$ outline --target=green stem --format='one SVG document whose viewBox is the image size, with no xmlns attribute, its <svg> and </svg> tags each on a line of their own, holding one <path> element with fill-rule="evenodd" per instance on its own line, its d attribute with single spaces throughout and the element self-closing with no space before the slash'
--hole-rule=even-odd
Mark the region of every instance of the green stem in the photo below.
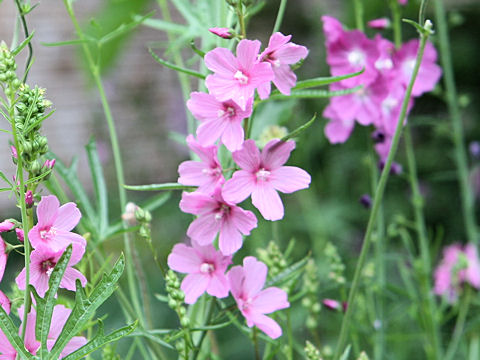
<svg viewBox="0 0 480 360">
<path fill-rule="evenodd" d="M 22 81 L 24 83 L 26 82 L 28 75 L 33 56 L 33 47 L 30 40 L 27 45 L 29 53 L 26 61 L 24 75 Z M 24 32 L 25 38 L 27 38 L 30 36 L 26 20 L 19 0 L 15 0 L 16 5 L 18 10 L 22 25 Z"/>
<path fill-rule="evenodd" d="M 364 10 L 362 0 L 354 0 L 354 8 L 356 27 L 357 29 L 363 32 L 365 30 L 363 18 Z"/>
<path fill-rule="evenodd" d="M 400 6 L 398 2 L 398 0 L 390 0 L 390 5 L 392 16 L 392 20 L 393 34 L 395 47 L 398 49 L 401 47 L 402 43 L 402 36 L 401 19 L 401 15 Z"/>
<path fill-rule="evenodd" d="M 435 15 L 438 27 L 438 34 L 440 49 L 440 57 L 443 69 L 443 78 L 445 89 L 446 100 L 452 124 L 453 134 L 453 139 L 455 150 L 455 159 L 457 167 L 457 174 L 459 183 L 463 214 L 467 236 L 469 242 L 478 245 L 477 226 L 475 219 L 474 197 L 469 182 L 469 177 L 466 150 L 465 151 L 464 131 L 458 101 L 457 91 L 454 78 L 448 30 L 443 0 L 435 0 Z"/>
<path fill-rule="evenodd" d="M 355 299 L 360 283 L 360 277 L 366 257 L 371 241 L 372 233 L 376 223 L 385 188 L 394 158 L 396 154 L 403 127 L 403 125 L 407 112 L 409 100 L 411 96 L 412 89 L 419 70 L 425 47 L 431 28 L 431 22 L 425 24 L 424 31 L 421 33 L 420 44 L 415 63 L 414 69 L 402 103 L 401 111 L 393 138 L 391 148 L 384 168 L 381 174 L 379 182 L 375 193 L 374 200 L 365 235 L 364 240 L 358 262 L 356 267 L 352 284 L 348 298 L 348 307 L 342 322 L 340 334 L 335 353 L 334 359 L 339 359 L 341 353 L 345 342 L 347 338 L 347 332 L 350 325 L 352 315 L 355 303 Z"/>
<path fill-rule="evenodd" d="M 244 16 L 243 9 L 243 5 L 241 0 L 237 1 L 236 11 L 240 27 L 240 31 L 243 39 L 246 39 L 246 29 Z"/>
<path fill-rule="evenodd" d="M 472 290 L 469 285 L 467 289 L 462 303 L 459 307 L 459 312 L 452 336 L 452 339 L 448 347 L 444 360 L 450 360 L 454 359 L 458 346 L 462 338 L 463 333 L 466 319 L 470 307 L 472 296 Z"/>
<path fill-rule="evenodd" d="M 259 345 L 257 333 L 257 328 L 255 327 L 253 327 L 253 339 L 255 354 L 255 360 L 260 360 L 261 358 L 260 356 Z"/>
<path fill-rule="evenodd" d="M 288 0 L 281 0 L 276 19 L 272 33 L 272 34 L 278 32 L 282 23 L 286 7 L 287 1 Z"/>
</svg>

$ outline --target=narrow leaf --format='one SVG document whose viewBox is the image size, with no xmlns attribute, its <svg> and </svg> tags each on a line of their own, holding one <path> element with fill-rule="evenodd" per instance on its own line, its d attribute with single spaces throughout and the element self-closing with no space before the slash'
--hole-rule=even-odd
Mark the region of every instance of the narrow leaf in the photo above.
<svg viewBox="0 0 480 360">
<path fill-rule="evenodd" d="M 91 42 L 94 40 L 92 39 L 73 39 L 75 40 L 70 40 L 57 42 L 53 42 L 49 43 L 45 42 L 40 42 L 42 46 L 51 47 L 63 46 L 72 45 L 77 45 L 85 43 Z"/>
<path fill-rule="evenodd" d="M 300 90 L 292 91 L 290 96 L 281 94 L 272 95 L 267 99 L 262 101 L 296 98 L 312 99 L 317 98 L 327 98 L 336 96 L 340 96 L 354 93 L 363 88 L 362 86 L 358 86 L 350 89 L 339 90 L 335 91 L 323 90 Z"/>
<path fill-rule="evenodd" d="M 181 25 L 158 19 L 146 19 L 143 21 L 143 25 L 149 27 L 159 30 L 161 30 L 169 33 L 182 34 L 188 31 L 188 27 Z M 135 19 L 140 18 L 140 16 L 136 16 Z"/>
<path fill-rule="evenodd" d="M 145 337 L 167 348 L 171 349 L 175 349 L 172 345 L 168 343 L 156 336 L 150 334 L 146 332 L 137 330 L 133 333 L 127 336 L 130 337 L 137 337 L 142 336 L 140 337 Z"/>
<path fill-rule="evenodd" d="M 97 41 L 101 45 L 102 45 L 107 43 L 112 40 L 129 32 L 139 25 L 145 20 L 150 17 L 154 14 L 154 11 L 153 11 L 139 18 L 138 18 L 131 22 L 127 24 L 122 24 L 114 30 L 111 32 L 105 35 Z"/>
<path fill-rule="evenodd" d="M 316 119 L 316 112 L 311 119 L 306 123 L 302 125 L 282 138 L 281 141 L 285 142 L 286 141 L 297 136 L 301 133 L 307 129 L 313 124 Z"/>
<path fill-rule="evenodd" d="M 341 356 L 339 360 L 347 360 L 350 353 L 351 347 L 351 345 L 348 345 L 345 350 L 343 354 Z"/>
<path fill-rule="evenodd" d="M 184 73 L 198 78 L 204 79 L 207 77 L 206 76 L 200 73 L 193 70 L 183 68 L 176 65 L 168 62 L 162 59 L 150 48 L 149 47 L 149 51 L 152 57 L 159 63 L 167 67 L 176 71 Z"/>
<path fill-rule="evenodd" d="M 308 254 L 307 256 L 287 268 L 268 281 L 266 283 L 265 287 L 272 286 L 276 286 L 298 276 L 302 272 L 310 257 Z"/>
<path fill-rule="evenodd" d="M 31 31 L 33 32 L 13 50 L 11 52 L 13 56 L 15 56 L 21 52 L 30 42 L 32 39 L 34 35 L 35 31 Z"/>
<path fill-rule="evenodd" d="M 296 86 L 291 89 L 293 90 L 297 90 L 327 85 L 360 75 L 364 72 L 364 68 L 362 70 L 357 72 L 345 75 L 340 76 L 328 77 L 321 77 L 309 79 L 297 82 Z"/>
<path fill-rule="evenodd" d="M 13 185 L 9 179 L 5 176 L 3 172 L 0 171 L 0 177 L 8 184 L 12 187 L 13 187 Z"/>
<path fill-rule="evenodd" d="M 43 116 L 37 120 L 33 123 L 28 126 L 23 132 L 24 135 L 29 133 L 31 131 L 36 127 L 40 125 L 41 125 L 42 122 L 50 117 L 56 110 L 54 109 L 47 114 Z"/>
<path fill-rule="evenodd" d="M 138 186 L 132 185 L 124 185 L 124 186 L 127 190 L 142 191 L 156 191 L 177 190 L 189 190 L 197 188 L 194 186 L 189 186 L 176 183 L 163 183 L 165 184 L 161 184 L 139 185 Z"/>
</svg>

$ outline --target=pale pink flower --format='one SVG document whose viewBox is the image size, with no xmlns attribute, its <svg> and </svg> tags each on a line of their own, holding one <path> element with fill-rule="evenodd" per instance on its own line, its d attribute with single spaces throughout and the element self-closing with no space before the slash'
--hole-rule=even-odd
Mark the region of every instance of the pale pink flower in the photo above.
<svg viewBox="0 0 480 360">
<path fill-rule="evenodd" d="M 443 252 L 443 258 L 439 265 L 436 269 L 434 274 L 435 280 L 434 292 L 438 295 L 444 295 L 448 301 L 452 303 L 456 301 L 459 292 L 463 283 L 467 282 L 476 289 L 480 289 L 480 262 L 476 247 L 472 244 L 467 244 L 464 248 L 459 244 L 454 244 L 445 248 Z"/>
<path fill-rule="evenodd" d="M 408 1 L 409 0 L 398 0 L 398 3 L 402 5 L 406 5 Z"/>
<path fill-rule="evenodd" d="M 323 25 L 323 31 L 325 36 L 326 44 L 327 46 L 338 41 L 342 36 L 344 32 L 341 22 L 337 19 L 327 15 L 321 17 Z"/>
<path fill-rule="evenodd" d="M 288 301 L 286 292 L 276 287 L 270 287 L 263 290 L 268 270 L 267 265 L 250 256 L 243 259 L 243 266 L 235 266 L 229 271 L 227 275 L 230 285 L 230 290 L 236 301 L 238 307 L 242 314 L 245 318 L 249 327 L 256 326 L 274 340 L 282 335 L 282 330 L 276 321 L 265 315 L 290 306 Z"/>
<path fill-rule="evenodd" d="M 437 53 L 435 48 L 431 42 L 427 42 L 422 60 L 417 77 L 412 90 L 412 96 L 416 97 L 421 95 L 434 89 L 441 76 L 442 72 L 441 68 L 436 63 L 437 57 Z M 419 39 L 413 39 L 403 44 L 393 58 L 395 68 L 398 69 L 399 75 L 397 80 L 406 87 L 408 86 L 415 64 L 419 43 Z"/>
<path fill-rule="evenodd" d="M 185 161 L 180 164 L 178 170 L 180 176 L 178 182 L 183 185 L 198 186 L 197 191 L 210 194 L 214 191 L 215 187 L 222 184 L 225 180 L 223 176 L 221 166 L 217 156 L 218 148 L 217 146 L 201 146 L 194 138 L 192 134 L 187 137 L 187 144 L 193 152 L 199 156 L 200 161 Z"/>
<path fill-rule="evenodd" d="M 15 146 L 11 145 L 13 146 L 10 146 L 11 154 L 14 159 L 17 159 L 18 158 L 18 154 Z"/>
<path fill-rule="evenodd" d="M 192 193 L 184 192 L 180 203 L 180 207 L 183 212 L 194 214 L 199 216 L 190 225 L 187 231 L 188 236 L 203 246 L 211 244 L 219 232 L 219 249 L 226 255 L 230 255 L 237 251 L 242 245 L 243 240 L 242 235 L 249 235 L 251 230 L 257 226 L 257 220 L 255 216 L 251 211 L 247 211 L 235 205 L 235 202 L 227 202 L 223 199 L 220 188 L 217 188 L 212 196 L 196 192 Z"/>
<path fill-rule="evenodd" d="M 325 109 L 322 116 L 330 120 L 325 127 L 324 131 L 327 138 L 331 144 L 344 143 L 348 139 L 352 132 L 354 127 L 355 123 L 354 119 L 348 119 L 344 120 L 339 116 L 333 106 L 330 103 Z"/>
<path fill-rule="evenodd" d="M 229 285 L 225 273 L 226 269 L 231 262 L 231 256 L 225 256 L 220 251 L 216 251 L 213 245 L 200 246 L 194 240 L 191 247 L 184 244 L 176 244 L 168 258 L 168 266 L 175 271 L 188 274 L 182 281 L 181 288 L 185 295 L 185 302 L 188 304 L 194 304 L 200 296 L 205 292 L 215 297 L 222 298 L 228 296 L 229 290 Z"/>
<path fill-rule="evenodd" d="M 11 303 L 8 297 L 0 290 L 0 306 L 8 313 L 6 314 L 10 313 L 11 307 Z"/>
<path fill-rule="evenodd" d="M 367 25 L 371 28 L 376 29 L 380 29 L 380 30 L 388 28 L 390 25 L 390 20 L 387 18 L 379 18 L 375 19 L 368 21 Z"/>
<path fill-rule="evenodd" d="M 197 138 L 199 143 L 203 146 L 213 145 L 217 139 L 221 138 L 222 142 L 230 152 L 240 149 L 244 139 L 244 131 L 242 125 L 242 120 L 249 117 L 252 113 L 253 105 L 253 97 L 248 102 L 244 111 L 232 100 L 220 102 L 213 96 L 209 94 L 198 92 L 192 92 L 191 97 L 187 102 L 187 107 L 192 113 L 201 123 L 197 130 Z"/>
<path fill-rule="evenodd" d="M 297 63 L 308 55 L 308 49 L 303 46 L 295 44 L 290 42 L 291 35 L 286 36 L 279 32 L 275 32 L 270 38 L 268 46 L 260 55 L 260 61 L 266 62 L 270 63 L 275 76 L 273 82 L 280 92 L 286 95 L 290 95 L 292 86 L 293 88 L 296 83 L 296 75 L 290 67 L 290 65 Z M 259 86 L 257 90 L 261 99 L 265 99 L 270 95 L 271 87 L 270 82 L 266 82 Z"/>
<path fill-rule="evenodd" d="M 283 204 L 277 191 L 285 193 L 291 193 L 301 189 L 308 188 L 311 180 L 310 175 L 305 171 L 297 167 L 284 166 L 295 146 L 295 142 L 291 140 L 286 142 L 276 139 L 269 141 L 261 153 L 253 140 L 249 139 L 244 142 L 242 149 L 232 154 L 234 160 L 241 169 L 233 174 L 232 178 L 225 183 L 222 194 L 225 200 L 232 203 L 239 203 L 251 195 L 253 204 L 260 212 L 265 219 L 274 221 L 283 218 L 284 214 Z"/>
<path fill-rule="evenodd" d="M 29 232 L 28 236 L 31 243 L 34 248 L 41 246 L 48 247 L 53 252 L 63 251 L 69 244 L 78 245 L 82 247 L 86 247 L 86 240 L 81 236 L 70 231 L 78 224 L 81 214 L 75 203 L 71 202 L 65 204 L 61 206 L 56 196 L 50 195 L 48 196 L 43 196 L 37 208 L 37 216 L 38 222 Z"/>
<path fill-rule="evenodd" d="M 12 230 L 15 226 L 15 225 L 12 221 L 8 220 L 4 220 L 4 221 L 0 223 L 0 233 L 5 232 Z"/>
<path fill-rule="evenodd" d="M 374 64 L 377 71 L 385 78 L 390 81 L 394 81 L 393 79 L 397 74 L 398 70 L 394 66 L 393 60 L 393 56 L 395 52 L 395 45 L 390 41 L 384 38 L 379 34 L 377 34 L 374 39 L 379 55 Z M 385 80 L 382 77 L 381 80 Z"/>
<path fill-rule="evenodd" d="M 64 251 L 62 250 L 55 252 L 44 246 L 36 248 L 31 254 L 30 259 L 30 283 L 36 290 L 39 295 L 43 297 L 48 289 L 49 285 L 48 284 L 49 278 L 54 268 Z M 78 278 L 81 282 L 82 286 L 86 285 L 87 280 L 81 272 L 73 268 L 82 258 L 85 250 L 83 246 L 74 245 L 71 257 L 59 287 L 74 291 L 76 290 L 75 282 Z M 21 290 L 24 290 L 26 281 L 25 276 L 25 267 L 16 278 L 16 283 Z"/>
<path fill-rule="evenodd" d="M 217 27 L 207 29 L 213 34 L 225 39 L 231 39 L 233 36 L 230 29 L 229 28 Z"/>
<path fill-rule="evenodd" d="M 339 301 L 332 299 L 325 299 L 321 302 L 325 305 L 324 306 L 331 310 L 334 310 L 339 311 L 342 309 L 342 305 Z"/>
<path fill-rule="evenodd" d="M 215 74 L 206 77 L 206 85 L 210 93 L 216 97 L 219 101 L 233 100 L 239 105 L 241 109 L 245 110 L 249 99 L 253 97 L 255 89 L 263 83 L 269 82 L 274 79 L 274 74 L 269 63 L 263 62 L 258 62 L 258 55 L 261 43 L 257 40 L 241 40 L 236 48 L 237 58 L 231 52 L 231 51 L 225 48 L 217 48 L 209 52 L 204 56 L 206 67 Z"/>
</svg>

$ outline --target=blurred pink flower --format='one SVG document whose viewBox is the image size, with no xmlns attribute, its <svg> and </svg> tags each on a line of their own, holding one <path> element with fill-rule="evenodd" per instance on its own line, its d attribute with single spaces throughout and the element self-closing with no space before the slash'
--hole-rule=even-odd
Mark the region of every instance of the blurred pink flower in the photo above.
<svg viewBox="0 0 480 360">
<path fill-rule="evenodd" d="M 222 173 L 222 169 L 217 157 L 218 147 L 213 145 L 204 147 L 199 144 L 192 135 L 188 135 L 187 140 L 187 144 L 193 152 L 199 156 L 200 161 L 185 161 L 180 164 L 178 170 L 180 176 L 178 180 L 180 184 L 192 186 L 198 186 L 197 191 L 209 194 L 213 193 L 216 186 L 221 185 L 225 181 Z"/>
<path fill-rule="evenodd" d="M 8 256 L 6 252 L 6 244 L 0 236 L 0 283 L 1 283 L 4 273 L 6 266 L 7 258 Z M 10 301 L 6 295 L 0 290 L 0 304 L 7 313 L 9 313 L 11 304 Z"/>
<path fill-rule="evenodd" d="M 187 102 L 187 107 L 192 113 L 201 123 L 197 130 L 197 134 L 198 142 L 203 146 L 213 145 L 217 139 L 221 138 L 222 142 L 230 152 L 240 149 L 244 139 L 244 131 L 242 125 L 242 120 L 249 117 L 252 113 L 253 105 L 253 98 L 250 98 L 247 102 L 245 110 L 242 110 L 234 101 L 230 100 L 222 102 L 218 101 L 215 97 L 209 94 L 198 92 L 192 92 L 191 97 Z"/>
<path fill-rule="evenodd" d="M 24 241 L 24 233 L 23 229 L 17 228 L 15 230 L 18 240 L 23 243 Z"/>
<path fill-rule="evenodd" d="M 70 231 L 78 224 L 81 214 L 75 203 L 71 202 L 65 204 L 61 206 L 56 196 L 50 195 L 48 196 L 43 196 L 37 208 L 37 214 L 38 222 L 29 232 L 28 236 L 31 243 L 34 248 L 41 246 L 47 247 L 53 252 L 63 251 L 69 244 L 84 248 L 86 245 L 86 240 L 81 236 Z"/>
<path fill-rule="evenodd" d="M 398 0 L 399 4 L 404 5 L 406 5 L 408 1 L 409 0 Z"/>
<path fill-rule="evenodd" d="M 276 321 L 265 315 L 281 309 L 288 308 L 290 305 L 288 301 L 286 292 L 276 287 L 272 287 L 262 290 L 265 283 L 268 269 L 266 265 L 253 257 L 250 256 L 243 259 L 243 266 L 235 266 L 229 271 L 227 275 L 230 285 L 230 290 L 236 301 L 238 307 L 242 314 L 245 318 L 249 327 L 256 326 L 274 340 L 282 335 L 282 330 Z"/>
<path fill-rule="evenodd" d="M 355 123 L 354 119 L 349 119 L 343 120 L 337 113 L 333 106 L 330 103 L 325 109 L 322 116 L 329 119 L 324 131 L 327 138 L 332 144 L 343 143 L 348 139 L 352 132 L 354 127 Z"/>
<path fill-rule="evenodd" d="M 462 284 L 466 282 L 477 289 L 480 289 L 480 262 L 476 247 L 472 244 L 468 244 L 463 247 L 459 244 L 455 244 L 444 248 L 442 260 L 436 269 L 434 274 L 435 280 L 434 292 L 438 295 L 443 295 L 451 303 L 455 302 Z"/>
<path fill-rule="evenodd" d="M 15 225 L 14 224 L 12 221 L 8 220 L 4 220 L 4 221 L 0 223 L 0 233 L 9 231 L 13 229 Z"/>
<path fill-rule="evenodd" d="M 243 240 L 242 235 L 249 235 L 251 230 L 257 226 L 257 220 L 254 214 L 239 207 L 233 202 L 227 202 L 223 199 L 220 186 L 215 191 L 212 196 L 196 192 L 192 193 L 184 192 L 180 203 L 180 207 L 183 212 L 194 214 L 199 216 L 190 225 L 187 231 L 187 235 L 201 245 L 210 245 L 214 240 L 219 232 L 219 248 L 224 255 L 230 255 L 237 251 L 242 245 Z"/>
<path fill-rule="evenodd" d="M 340 21 L 333 17 L 324 14 L 321 18 L 323 25 L 323 31 L 325 36 L 326 44 L 327 46 L 338 41 L 344 33 L 343 27 Z"/>
<path fill-rule="evenodd" d="M 260 55 L 260 61 L 266 62 L 270 63 L 275 76 L 273 82 L 280 92 L 286 95 L 290 95 L 292 86 L 293 88 L 296 83 L 296 75 L 290 67 L 290 65 L 294 64 L 305 58 L 308 54 L 308 50 L 306 47 L 289 42 L 291 38 L 291 35 L 286 36 L 279 32 L 275 32 L 270 38 L 268 46 Z M 258 92 L 261 99 L 266 99 L 270 95 L 271 87 L 270 82 L 265 82 L 258 87 Z"/>
<path fill-rule="evenodd" d="M 286 142 L 276 139 L 269 141 L 261 153 L 253 140 L 249 139 L 244 142 L 242 149 L 232 154 L 234 160 L 241 170 L 235 172 L 230 180 L 225 183 L 222 194 L 226 202 L 239 203 L 251 195 L 253 204 L 260 212 L 265 219 L 274 221 L 283 218 L 284 214 L 283 204 L 277 191 L 285 193 L 291 193 L 301 189 L 308 188 L 311 180 L 310 175 L 301 168 L 289 166 L 284 166 L 295 146 L 295 142 L 291 140 Z"/>
<path fill-rule="evenodd" d="M 390 25 L 390 20 L 387 18 L 378 18 L 376 19 L 375 19 L 368 21 L 367 25 L 371 28 L 376 29 L 385 29 L 389 27 Z"/>
<path fill-rule="evenodd" d="M 55 252 L 46 247 L 42 246 L 37 248 L 31 253 L 30 260 L 30 283 L 36 290 L 38 294 L 42 297 L 44 296 L 49 287 L 48 281 L 54 268 L 64 251 L 62 250 Z M 84 254 L 85 248 L 80 246 L 74 246 L 71 257 L 59 287 L 74 291 L 76 290 L 75 282 L 78 278 L 81 282 L 82 286 L 86 285 L 87 280 L 81 272 L 72 267 L 80 261 Z M 26 289 L 25 267 L 16 278 L 16 282 L 19 288 L 22 290 Z"/>
<path fill-rule="evenodd" d="M 225 39 L 230 39 L 233 37 L 230 29 L 228 28 L 217 27 L 213 27 L 208 29 L 213 34 Z"/>
<path fill-rule="evenodd" d="M 215 74 L 206 77 L 206 85 L 210 93 L 220 101 L 234 100 L 242 110 L 246 109 L 249 99 L 253 97 L 255 89 L 263 83 L 272 81 L 274 78 L 274 74 L 269 63 L 263 62 L 259 63 L 257 59 L 261 43 L 257 40 L 241 40 L 236 48 L 237 57 L 234 56 L 231 51 L 225 48 L 217 48 L 209 52 L 204 56 L 206 67 Z"/>
<path fill-rule="evenodd" d="M 209 294 L 216 297 L 221 298 L 228 296 L 229 290 L 229 285 L 225 273 L 226 269 L 231 262 L 231 256 L 225 256 L 220 251 L 216 251 L 213 245 L 200 246 L 194 240 L 191 247 L 184 244 L 176 244 L 168 258 L 168 266 L 175 271 L 188 274 L 182 282 L 181 288 L 185 295 L 185 302 L 192 305 L 205 291 Z"/>
</svg>

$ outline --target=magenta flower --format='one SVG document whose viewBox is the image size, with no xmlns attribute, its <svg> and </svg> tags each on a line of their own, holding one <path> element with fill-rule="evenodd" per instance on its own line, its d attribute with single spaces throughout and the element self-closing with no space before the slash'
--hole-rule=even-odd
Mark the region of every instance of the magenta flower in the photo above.
<svg viewBox="0 0 480 360">
<path fill-rule="evenodd" d="M 408 1 L 409 0 L 398 0 L 398 3 L 402 5 L 406 5 Z"/>
<path fill-rule="evenodd" d="M 180 203 L 180 207 L 183 212 L 194 214 L 199 216 L 190 225 L 187 231 L 187 235 L 202 246 L 209 245 L 213 242 L 219 232 L 219 248 L 224 255 L 230 255 L 237 251 L 242 245 L 243 240 L 242 235 L 249 235 L 251 230 L 257 226 L 257 220 L 255 216 L 251 211 L 247 211 L 235 205 L 235 202 L 227 202 L 223 199 L 220 188 L 217 188 L 212 196 L 196 192 L 192 193 L 184 192 Z"/>
<path fill-rule="evenodd" d="M 235 266 L 229 271 L 227 275 L 230 285 L 230 290 L 236 301 L 238 307 L 242 314 L 246 318 L 248 327 L 256 326 L 274 340 L 282 335 L 282 330 L 276 321 L 265 315 L 281 309 L 288 308 L 290 305 L 288 301 L 286 292 L 276 287 L 272 287 L 262 290 L 265 283 L 268 269 L 266 265 L 253 257 L 250 256 L 243 259 L 243 266 Z"/>
<path fill-rule="evenodd" d="M 283 204 L 277 192 L 291 193 L 301 189 L 308 188 L 311 180 L 310 175 L 305 171 L 297 167 L 283 166 L 289 158 L 291 152 L 295 147 L 295 142 L 291 140 L 286 142 L 275 139 L 268 142 L 261 154 L 253 140 L 245 140 L 242 149 L 233 153 L 233 159 L 242 170 L 236 171 L 230 180 L 225 183 L 222 194 L 226 201 L 232 203 L 239 203 L 251 195 L 253 204 L 260 212 L 265 219 L 274 221 L 283 218 L 284 214 Z"/>
<path fill-rule="evenodd" d="M 323 29 L 327 46 L 338 41 L 342 36 L 344 32 L 343 27 L 340 21 L 333 17 L 324 14 L 321 18 L 323 25 Z"/>
<path fill-rule="evenodd" d="M 333 106 L 330 103 L 325 109 L 322 116 L 329 119 L 329 121 L 325 127 L 325 135 L 331 144 L 344 143 L 348 139 L 352 132 L 354 127 L 355 123 L 354 119 L 349 119 L 343 120 L 337 113 Z"/>
<path fill-rule="evenodd" d="M 221 138 L 222 142 L 230 152 L 240 149 L 244 139 L 244 131 L 242 125 L 242 120 L 249 117 L 252 113 L 253 105 L 253 98 L 250 98 L 246 105 L 246 109 L 242 110 L 234 101 L 230 100 L 222 102 L 218 101 L 215 97 L 209 94 L 198 92 L 193 92 L 190 99 L 187 102 L 187 107 L 192 113 L 201 123 L 197 130 L 197 136 L 199 143 L 203 146 L 213 145 L 217 139 Z"/>
<path fill-rule="evenodd" d="M 427 42 L 425 49 L 424 54 L 416 80 L 412 90 L 412 96 L 416 97 L 432 90 L 440 79 L 442 72 L 440 67 L 435 63 L 437 59 L 437 53 L 431 42 Z M 393 59 L 395 67 L 398 69 L 399 73 L 398 81 L 407 87 L 414 69 L 419 43 L 419 39 L 414 39 L 403 44 L 399 51 L 394 55 Z"/>
<path fill-rule="evenodd" d="M 217 157 L 218 147 L 216 146 L 212 146 L 202 147 L 194 138 L 192 134 L 187 137 L 187 143 L 191 150 L 199 156 L 200 161 L 185 161 L 180 164 L 178 170 L 180 176 L 178 180 L 180 184 L 199 187 L 197 191 L 209 194 L 213 192 L 216 186 L 223 184 L 224 180 L 222 169 Z"/>
<path fill-rule="evenodd" d="M 212 27 L 214 28 L 209 28 L 208 30 L 215 35 L 216 35 L 224 39 L 231 39 L 233 36 L 230 29 L 228 28 L 216 27 Z"/>
<path fill-rule="evenodd" d="M 75 244 L 85 248 L 86 240 L 81 236 L 70 231 L 78 224 L 81 214 L 75 203 L 71 202 L 65 204 L 61 206 L 56 196 L 50 195 L 48 196 L 43 196 L 37 208 L 37 214 L 38 222 L 29 232 L 29 240 L 34 248 L 41 246 L 48 247 L 53 252 L 63 251 L 69 244 Z"/>
<path fill-rule="evenodd" d="M 188 274 L 182 282 L 181 288 L 185 295 L 185 302 L 192 305 L 205 291 L 209 294 L 216 297 L 221 298 L 228 296 L 229 290 L 229 285 L 225 273 L 226 269 L 231 262 L 231 256 L 225 256 L 220 251 L 216 251 L 213 245 L 200 246 L 194 240 L 191 247 L 184 244 L 176 244 L 168 258 L 168 266 L 175 271 Z"/>
<path fill-rule="evenodd" d="M 305 58 L 308 54 L 307 48 L 290 42 L 291 35 L 285 36 L 279 32 L 275 32 L 270 38 L 268 46 L 260 55 L 260 61 L 266 62 L 270 63 L 275 76 L 273 82 L 280 92 L 286 95 L 290 95 L 292 86 L 293 88 L 296 83 L 296 75 L 290 67 L 290 65 L 294 64 Z M 271 87 L 270 82 L 266 82 L 258 87 L 258 92 L 261 99 L 265 99 L 270 95 Z"/>
<path fill-rule="evenodd" d="M 468 244 L 464 247 L 458 244 L 454 244 L 445 248 L 443 252 L 443 258 L 436 270 L 434 275 L 435 279 L 434 293 L 438 295 L 443 295 L 451 303 L 455 302 L 458 296 L 462 284 L 466 282 L 477 289 L 480 289 L 480 262 L 476 247 L 472 244 Z"/>
<path fill-rule="evenodd" d="M 367 25 L 371 28 L 376 29 L 380 29 L 380 30 L 388 28 L 390 25 L 390 20 L 387 18 L 379 18 L 375 19 L 368 21 Z"/>
<path fill-rule="evenodd" d="M 46 247 L 42 246 L 37 248 L 31 253 L 30 274 L 30 283 L 36 290 L 39 295 L 43 297 L 48 289 L 48 284 L 49 278 L 54 268 L 64 251 L 63 249 L 57 252 L 55 252 Z M 76 290 L 75 282 L 78 278 L 81 282 L 82 286 L 86 285 L 87 280 L 83 274 L 72 267 L 80 261 L 84 254 L 85 248 L 74 244 L 71 257 L 59 287 L 74 291 Z M 26 281 L 25 276 L 25 267 L 16 278 L 16 283 L 21 290 L 24 290 Z"/>
<path fill-rule="evenodd" d="M 206 85 L 210 93 L 220 101 L 234 100 L 242 110 L 246 109 L 249 99 L 253 97 L 255 89 L 263 83 L 269 82 L 274 79 L 274 74 L 269 63 L 263 62 L 259 63 L 257 59 L 261 43 L 257 40 L 241 40 L 238 45 L 236 50 L 237 58 L 227 48 L 217 48 L 209 52 L 205 56 L 205 66 L 215 74 L 206 77 Z"/>
</svg>

